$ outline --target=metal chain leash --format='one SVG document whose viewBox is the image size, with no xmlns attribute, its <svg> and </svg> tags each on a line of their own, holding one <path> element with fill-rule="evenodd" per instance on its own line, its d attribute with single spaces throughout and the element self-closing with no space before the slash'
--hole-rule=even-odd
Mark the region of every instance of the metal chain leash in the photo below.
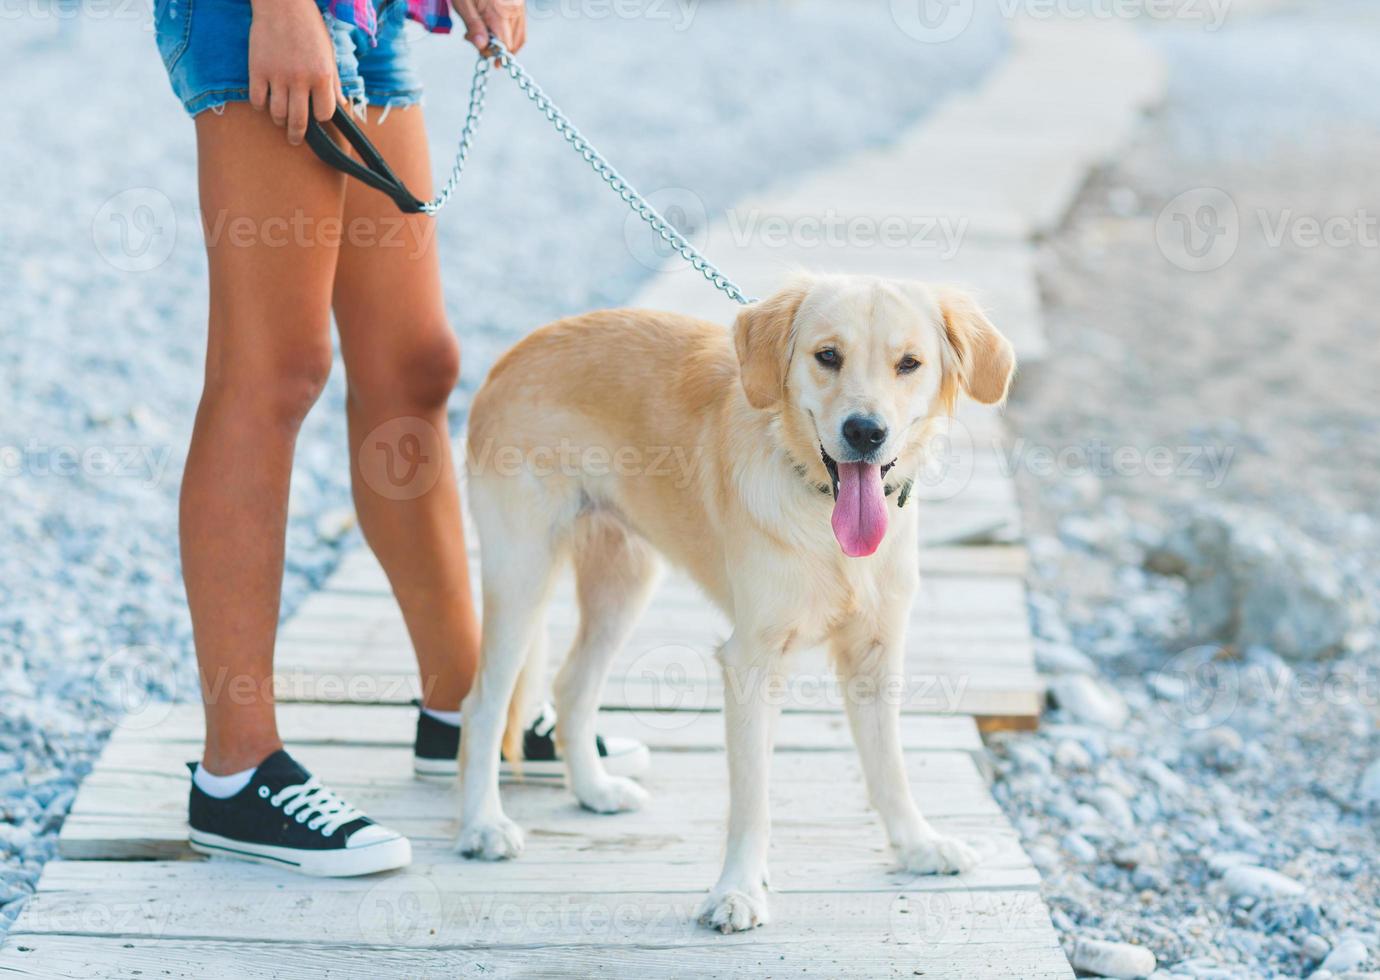
<svg viewBox="0 0 1380 980">
<path fill-rule="evenodd" d="M 456 159 L 448 179 L 436 198 L 421 207 L 427 214 L 435 215 L 450 201 L 461 178 L 484 108 L 489 73 L 495 59 L 552 124 L 555 129 L 638 216 L 665 242 L 708 281 L 737 303 L 747 306 L 758 301 L 749 297 L 701 253 L 654 208 L 627 180 L 620 175 L 566 117 L 498 40 L 491 39 L 490 48 L 479 57 L 474 70 L 468 113 L 459 138 Z"/>
</svg>

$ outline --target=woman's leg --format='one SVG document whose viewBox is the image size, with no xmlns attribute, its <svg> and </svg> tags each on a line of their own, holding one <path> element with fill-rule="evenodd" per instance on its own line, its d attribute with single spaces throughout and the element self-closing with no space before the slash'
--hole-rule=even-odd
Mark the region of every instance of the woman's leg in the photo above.
<svg viewBox="0 0 1380 980">
<path fill-rule="evenodd" d="M 319 231 L 340 218 L 344 180 L 301 147 L 291 147 L 267 114 L 238 102 L 196 117 L 200 190 L 210 269 L 209 337 L 205 381 L 182 486 L 180 529 L 183 567 L 206 706 L 207 739 L 203 763 L 209 773 L 228 774 L 254 766 L 279 747 L 272 696 L 272 663 L 282 578 L 286 516 L 292 456 L 299 426 L 326 381 L 332 363 L 328 313 L 339 248 Z"/>
<path fill-rule="evenodd" d="M 455 711 L 471 685 L 478 657 L 479 625 L 472 598 L 460 506 L 447 425 L 446 404 L 459 372 L 459 344 L 445 317 L 432 217 L 401 214 L 389 198 L 354 181 L 346 189 L 344 228 L 333 301 L 349 383 L 348 409 L 355 504 L 364 535 L 385 569 L 408 626 L 422 676 L 424 705 L 439 710 Z M 384 109 L 369 107 L 366 132 L 400 178 L 421 197 L 430 196 L 431 174 L 421 108 L 393 108 L 380 124 Z"/>
</svg>

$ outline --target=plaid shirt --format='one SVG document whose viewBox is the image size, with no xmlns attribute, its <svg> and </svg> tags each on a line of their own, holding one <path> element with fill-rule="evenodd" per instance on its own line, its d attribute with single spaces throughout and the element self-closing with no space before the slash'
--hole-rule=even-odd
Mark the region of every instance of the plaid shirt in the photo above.
<svg viewBox="0 0 1380 980">
<path fill-rule="evenodd" d="M 364 31 L 372 37 L 376 34 L 377 27 L 376 12 L 373 0 L 329 0 L 328 9 L 334 18 Z M 448 0 L 406 0 L 409 18 L 422 24 L 428 32 L 449 33 L 452 25 L 450 17 Z"/>
</svg>

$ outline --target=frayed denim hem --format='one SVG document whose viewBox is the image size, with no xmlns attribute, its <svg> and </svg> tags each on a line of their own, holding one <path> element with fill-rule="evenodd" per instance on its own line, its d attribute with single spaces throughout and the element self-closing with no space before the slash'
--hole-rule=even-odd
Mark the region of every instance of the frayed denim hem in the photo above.
<svg viewBox="0 0 1380 980">
<path fill-rule="evenodd" d="M 189 116 L 194 118 L 204 112 L 210 110 L 220 114 L 227 104 L 235 102 L 249 102 L 249 94 L 246 88 L 237 88 L 213 89 L 198 94 L 184 101 L 184 107 Z"/>
</svg>

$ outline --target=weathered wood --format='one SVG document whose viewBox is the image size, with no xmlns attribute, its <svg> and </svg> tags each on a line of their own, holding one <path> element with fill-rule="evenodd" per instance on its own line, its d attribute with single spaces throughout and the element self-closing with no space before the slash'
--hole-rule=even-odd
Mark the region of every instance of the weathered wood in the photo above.
<svg viewBox="0 0 1380 980">
<path fill-rule="evenodd" d="M 627 977 L 680 980 L 688 975 L 708 978 L 765 977 L 879 978 L 923 976 L 931 980 L 1069 980 L 1073 977 L 1042 908 L 1024 929 L 1014 931 L 1006 917 L 956 943 L 890 942 L 884 929 L 840 939 L 808 933 L 790 941 L 775 939 L 766 931 L 727 937 L 706 933 L 672 947 L 609 943 L 600 947 L 532 943 L 504 947 L 412 949 L 379 945 L 267 944 L 202 940 L 162 940 L 12 933 L 0 953 L 0 970 L 27 977 L 103 980 L 112 976 L 140 976 L 192 980 L 310 980 L 322 977 L 375 979 L 387 976 L 481 978 L 493 980 L 539 977 Z"/>
<path fill-rule="evenodd" d="M 413 746 L 417 710 L 393 705 L 300 703 L 280 705 L 277 716 L 279 734 L 295 747 L 328 744 L 363 746 Z M 598 729 L 606 735 L 637 738 L 656 752 L 723 751 L 724 737 L 722 717 L 716 713 L 671 713 L 603 711 Z M 194 753 L 204 738 L 203 709 L 198 705 L 151 704 L 122 720 L 118 728 L 121 745 L 136 742 L 190 743 Z M 902 746 L 908 751 L 961 751 L 977 756 L 986 754 L 973 720 L 968 716 L 906 715 L 901 718 Z M 777 752 L 812 751 L 855 751 L 845 716 L 822 714 L 783 714 L 774 737 Z"/>
<path fill-rule="evenodd" d="M 924 578 L 907 637 L 906 686 L 894 694 L 905 712 L 1004 718 L 1017 727 L 1039 714 L 1044 686 L 1034 669 L 1022 579 L 1012 574 L 992 574 L 974 569 L 967 573 Z M 402 703 L 420 694 L 406 630 L 392 597 L 378 588 L 363 592 L 366 569 L 357 561 L 349 571 L 356 591 L 325 591 L 309 598 L 281 633 L 277 662 L 277 693 L 281 701 Z M 654 602 L 611 667 L 603 701 L 607 706 L 642 711 L 717 711 L 723 704 L 722 675 L 713 655 L 730 627 L 687 579 L 673 575 L 661 585 Z M 841 711 L 845 693 L 835 681 L 824 651 L 812 650 L 795 657 L 792 680 L 779 697 L 785 711 Z M 547 617 L 553 650 L 564 651 L 573 640 L 578 618 L 569 581 L 558 586 Z M 562 660 L 557 654 L 547 666 L 553 675 Z M 372 580 L 383 580 L 375 565 Z"/>
<path fill-rule="evenodd" d="M 122 883 L 85 892 L 47 892 L 35 900 L 20 928 L 28 935 L 92 932 L 159 940 L 202 939 L 281 943 L 372 944 L 411 948 L 552 945 L 585 947 L 624 944 L 666 947 L 697 946 L 714 937 L 697 924 L 695 910 L 709 884 L 687 891 L 567 891 L 552 887 L 537 891 L 486 892 L 455 887 L 463 876 L 429 874 L 437 868 L 423 867 L 417 871 L 382 875 L 332 888 L 307 888 L 279 870 L 274 878 L 259 873 L 222 881 L 215 892 L 129 887 Z M 824 938 L 958 945 L 969 940 L 995 937 L 998 926 L 1017 940 L 1022 933 L 1040 935 L 1043 906 L 1036 889 L 927 891 L 898 881 L 873 892 L 813 890 L 772 895 L 776 916 L 771 936 L 719 937 L 725 946 L 751 944 L 754 939 L 787 943 Z"/>
</svg>

